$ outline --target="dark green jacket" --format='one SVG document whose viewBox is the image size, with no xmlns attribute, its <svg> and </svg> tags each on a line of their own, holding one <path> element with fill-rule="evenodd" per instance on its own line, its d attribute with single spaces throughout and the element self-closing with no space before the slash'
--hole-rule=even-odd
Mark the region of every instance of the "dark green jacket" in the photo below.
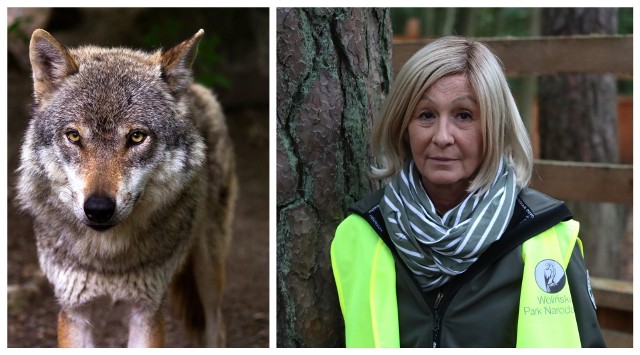
<svg viewBox="0 0 640 355">
<path fill-rule="evenodd" d="M 533 190 L 526 189 L 521 192 L 508 228 L 502 238 L 487 250 L 471 268 L 442 287 L 426 294 L 422 293 L 387 238 L 382 238 L 387 244 L 375 256 L 391 252 L 394 256 L 396 289 L 388 291 L 380 288 L 376 293 L 382 294 L 382 302 L 397 302 L 397 320 L 389 319 L 378 323 L 386 325 L 374 330 L 376 341 L 371 346 L 436 347 L 515 347 L 519 336 L 527 336 L 527 333 L 518 335 L 518 322 L 524 265 L 521 245 L 524 240 L 538 235 L 571 216 L 563 204 Z M 535 318 L 537 313 L 552 312 L 574 312 L 579 336 L 579 342 L 582 347 L 606 346 L 598 325 L 588 283 L 588 277 L 578 241 L 566 267 L 566 278 L 569 284 L 570 300 L 557 297 L 541 298 L 539 307 L 529 307 L 526 316 Z M 352 209 L 365 219 L 358 221 L 359 216 L 351 216 L 350 224 L 370 224 L 362 227 L 363 236 L 342 237 L 337 233 L 336 238 L 370 238 L 374 235 L 387 235 L 380 214 L 376 210 L 381 195 L 379 191 L 355 204 Z M 345 281 L 359 267 L 357 263 L 342 262 L 334 258 L 333 262 L 343 311 L 348 303 L 358 304 L 358 300 L 347 300 L 343 294 L 355 278 Z M 353 333 L 353 327 L 369 327 L 361 319 L 345 325 L 348 338 Z M 395 338 L 384 333 L 387 328 L 393 333 L 399 327 L 399 344 L 386 340 Z M 543 331 L 536 331 L 535 339 L 544 339 Z M 351 342 L 357 346 L 370 346 L 365 343 Z M 335 245 L 348 245 L 343 243 L 333 241 Z M 337 270 L 342 268 L 339 281 Z M 557 332 L 547 336 L 558 336 Z"/>
</svg>

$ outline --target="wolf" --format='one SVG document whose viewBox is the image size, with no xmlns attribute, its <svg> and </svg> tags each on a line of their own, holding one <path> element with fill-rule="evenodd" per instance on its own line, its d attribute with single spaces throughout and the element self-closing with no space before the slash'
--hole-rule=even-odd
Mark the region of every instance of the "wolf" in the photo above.
<svg viewBox="0 0 640 355">
<path fill-rule="evenodd" d="M 237 189 L 233 148 L 221 106 L 210 90 L 193 82 L 191 69 L 203 30 L 167 51 L 147 52 L 125 48 L 106 48 L 94 46 L 65 47 L 46 31 L 40 29 L 33 31 L 29 49 L 34 91 L 31 119 L 22 144 L 17 186 L 17 199 L 20 207 L 32 217 L 40 267 L 52 285 L 60 307 L 58 318 L 58 346 L 63 347 L 93 347 L 92 318 L 95 309 L 118 302 L 127 305 L 128 347 L 156 347 L 164 345 L 163 304 L 171 299 L 185 319 L 187 328 L 202 346 L 224 346 L 225 338 L 221 309 L 227 256 Z"/>
</svg>

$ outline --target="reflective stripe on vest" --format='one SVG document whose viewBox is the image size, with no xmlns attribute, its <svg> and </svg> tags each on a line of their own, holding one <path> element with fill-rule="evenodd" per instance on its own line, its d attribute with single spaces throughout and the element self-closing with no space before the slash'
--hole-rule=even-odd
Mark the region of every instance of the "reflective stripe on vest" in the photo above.
<svg viewBox="0 0 640 355">
<path fill-rule="evenodd" d="M 568 282 L 566 272 L 577 238 L 579 227 L 579 223 L 573 220 L 559 223 L 559 224 L 524 243 L 522 247 L 522 256 L 525 264 L 521 291 L 518 322 L 517 347 L 581 347 L 580 339 Z"/>
<path fill-rule="evenodd" d="M 400 347 L 400 341 L 394 258 L 388 248 L 377 234 L 362 217 L 354 214 L 349 216 L 339 225 L 331 247 L 331 256 L 333 271 L 345 325 L 346 347 Z M 569 289 L 566 278 L 558 277 L 560 271 L 556 264 L 540 264 L 544 260 L 553 260 L 562 266 L 562 274 L 564 275 L 576 241 L 582 246 L 577 236 L 579 225 L 577 221 L 562 222 L 550 229 L 526 241 L 522 246 L 525 265 L 522 289 L 517 341 L 517 347 L 581 347 L 574 314 L 567 309 L 559 307 L 545 309 L 539 302 L 555 302 L 560 305 L 568 301 L 572 307 Z M 532 306 L 542 306 L 543 316 L 530 323 L 525 320 L 533 318 L 533 313 L 527 314 L 522 311 L 533 312 Z M 535 274 L 537 267 L 541 276 L 540 281 L 547 291 L 542 290 L 537 284 Z M 565 280 L 563 288 L 556 292 L 561 280 Z M 545 311 L 550 313 L 547 318 Z"/>
</svg>

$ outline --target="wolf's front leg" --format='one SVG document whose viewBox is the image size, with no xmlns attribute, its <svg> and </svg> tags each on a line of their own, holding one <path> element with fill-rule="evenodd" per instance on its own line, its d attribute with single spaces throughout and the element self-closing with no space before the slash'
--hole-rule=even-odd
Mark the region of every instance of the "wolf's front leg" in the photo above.
<svg viewBox="0 0 640 355">
<path fill-rule="evenodd" d="M 58 347 L 64 348 L 81 347 L 94 347 L 92 329 L 88 315 L 82 312 L 71 310 L 60 310 L 58 317 Z"/>
<path fill-rule="evenodd" d="M 132 306 L 129 322 L 129 334 L 128 347 L 164 347 L 164 321 L 161 308 L 159 308 L 154 311 L 150 311 L 141 307 Z"/>
</svg>

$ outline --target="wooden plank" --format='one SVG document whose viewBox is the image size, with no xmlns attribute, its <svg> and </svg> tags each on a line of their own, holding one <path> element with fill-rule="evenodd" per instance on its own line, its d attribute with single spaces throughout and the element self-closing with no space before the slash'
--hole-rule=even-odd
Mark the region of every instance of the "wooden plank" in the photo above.
<svg viewBox="0 0 640 355">
<path fill-rule="evenodd" d="M 628 333 L 633 333 L 633 312 L 618 310 L 610 308 L 603 307 L 599 307 L 596 311 L 598 322 L 601 328 L 604 329 L 604 328 L 618 331 Z"/>
<path fill-rule="evenodd" d="M 597 306 L 597 312 L 598 322 L 602 330 L 608 347 L 631 347 L 632 343 L 633 325 L 633 283 L 629 281 L 625 281 L 592 277 L 591 282 L 592 288 Z"/>
<path fill-rule="evenodd" d="M 633 334 L 607 329 L 602 329 L 602 331 L 607 347 L 612 348 L 633 348 Z"/>
<path fill-rule="evenodd" d="M 608 202 L 631 205 L 633 201 L 632 193 L 633 189 L 633 180 L 632 165 L 592 163 L 583 163 L 563 161 L 538 160 L 534 161 L 534 169 L 530 186 L 552 197 L 562 200 L 602 202 Z"/>
<path fill-rule="evenodd" d="M 591 277 L 591 284 L 598 308 L 603 307 L 632 312 L 633 310 L 633 283 L 629 281 L 625 281 L 610 279 Z"/>
<path fill-rule="evenodd" d="M 476 38 L 491 47 L 503 63 L 506 73 L 511 76 L 527 73 L 546 73 L 544 74 L 573 72 L 590 73 L 612 73 L 622 78 L 632 78 L 633 70 L 633 35 L 589 35 L 587 36 L 529 37 L 525 38 Z M 398 40 L 393 42 L 393 72 L 397 74 L 406 61 L 417 51 L 432 40 L 422 39 L 420 40 Z"/>
</svg>

